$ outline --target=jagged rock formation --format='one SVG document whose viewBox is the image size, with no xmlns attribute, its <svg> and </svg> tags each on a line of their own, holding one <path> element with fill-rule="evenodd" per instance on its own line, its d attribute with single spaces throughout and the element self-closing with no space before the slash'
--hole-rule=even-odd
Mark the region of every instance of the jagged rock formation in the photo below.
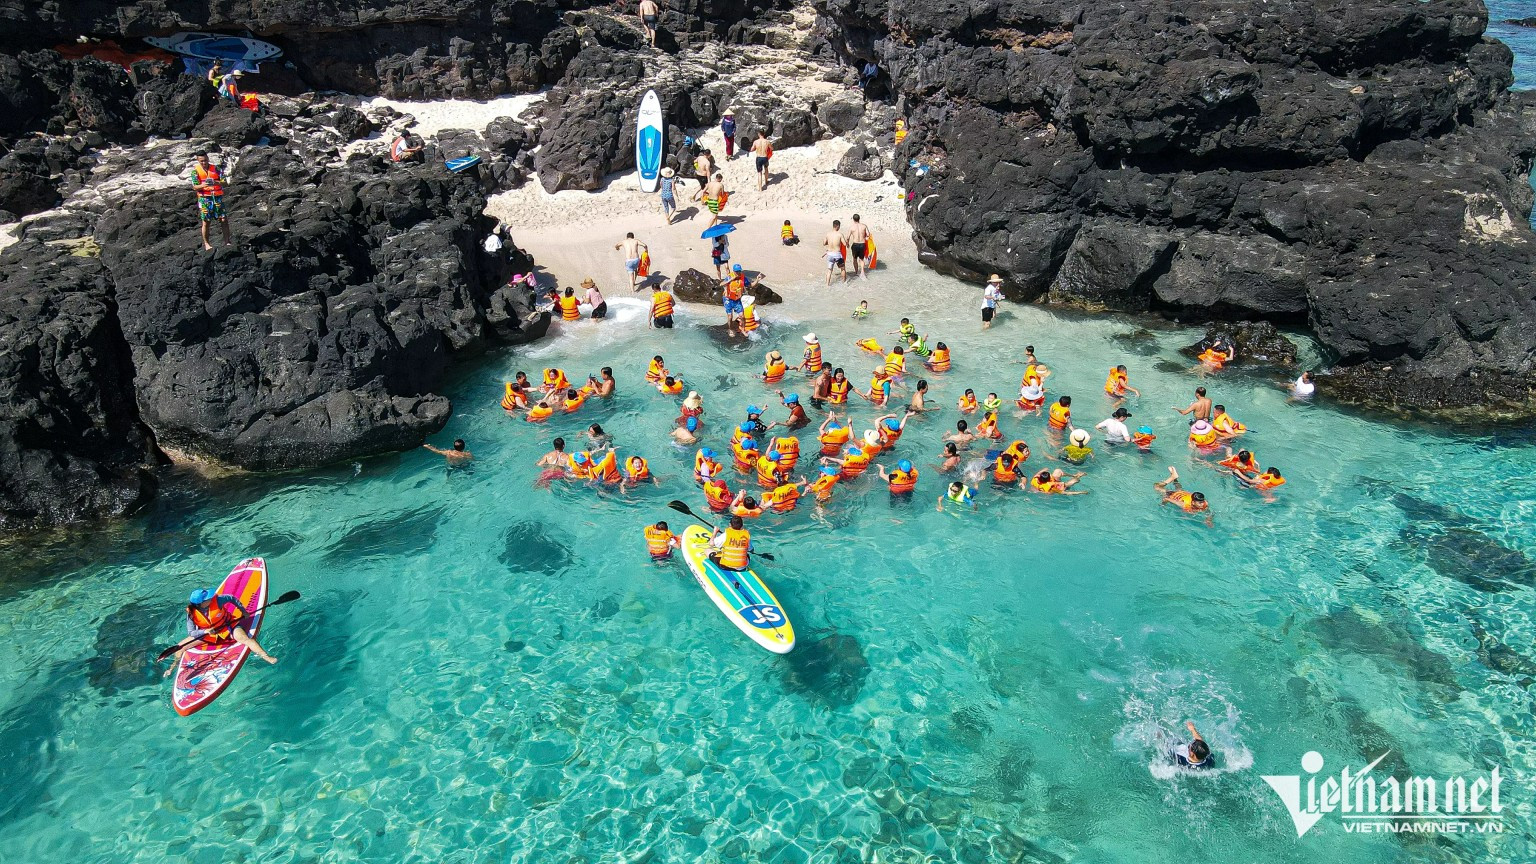
<svg viewBox="0 0 1536 864">
<path fill-rule="evenodd" d="M 1309 326 L 1340 361 L 1330 393 L 1367 395 L 1385 378 L 1387 399 L 1431 389 L 1473 405 L 1488 396 L 1514 413 L 1536 414 L 1536 296 L 1528 176 L 1536 146 L 1536 104 L 1528 94 L 1509 93 L 1511 56 L 1506 46 L 1482 37 L 1488 14 L 1479 0 L 1422 3 L 1411 0 L 1240 0 L 1220 2 L 1021 0 L 939 7 L 916 0 L 820 0 L 828 49 L 848 58 L 878 60 L 906 105 L 912 132 L 894 159 L 910 191 L 909 214 L 930 263 L 968 278 L 1000 271 L 1016 299 L 1042 298 L 1191 318 L 1256 318 Z M 1370 371 L 1368 388 L 1345 386 L 1355 371 Z"/>
</svg>

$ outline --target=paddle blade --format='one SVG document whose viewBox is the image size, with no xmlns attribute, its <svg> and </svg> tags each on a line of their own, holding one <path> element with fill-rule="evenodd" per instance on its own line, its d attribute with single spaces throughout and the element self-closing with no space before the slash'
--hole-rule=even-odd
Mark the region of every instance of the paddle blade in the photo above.
<svg viewBox="0 0 1536 864">
<path fill-rule="evenodd" d="M 182 648 L 183 644 L 177 644 L 164 649 L 156 658 L 156 663 L 166 659 Z"/>
<path fill-rule="evenodd" d="M 672 500 L 667 505 L 669 508 L 684 514 L 693 515 L 691 509 L 683 502 L 679 500 Z"/>
<path fill-rule="evenodd" d="M 776 561 L 776 557 L 770 553 L 762 552 L 754 553 L 757 557 L 771 562 Z"/>
<path fill-rule="evenodd" d="M 266 605 L 271 606 L 278 605 L 298 600 L 302 597 L 298 590 L 292 590 L 284 593 L 275 600 Z"/>
</svg>

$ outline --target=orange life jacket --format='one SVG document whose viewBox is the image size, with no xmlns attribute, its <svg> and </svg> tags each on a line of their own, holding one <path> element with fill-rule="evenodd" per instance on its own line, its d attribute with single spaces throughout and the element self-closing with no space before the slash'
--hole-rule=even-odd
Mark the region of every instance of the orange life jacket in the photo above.
<svg viewBox="0 0 1536 864">
<path fill-rule="evenodd" d="M 1257 488 L 1266 490 L 1278 487 L 1285 484 L 1286 480 L 1282 477 L 1278 477 L 1267 472 L 1264 472 L 1254 479 L 1254 483 Z"/>
<path fill-rule="evenodd" d="M 857 347 L 865 351 L 876 354 L 883 354 L 884 350 L 875 338 L 866 338 L 855 343 Z"/>
<path fill-rule="evenodd" d="M 569 389 L 569 382 L 563 370 L 556 368 L 544 369 L 543 376 L 543 388 L 547 390 L 558 390 Z"/>
<path fill-rule="evenodd" d="M 972 395 L 963 395 L 959 399 L 957 404 L 958 410 L 962 413 L 974 413 L 979 407 L 979 401 Z"/>
<path fill-rule="evenodd" d="M 935 349 L 927 365 L 932 372 L 945 372 L 951 369 L 950 350 L 946 348 L 941 349 Z"/>
<path fill-rule="evenodd" d="M 729 509 L 733 496 L 722 479 L 713 479 L 705 484 L 704 489 L 708 508 L 713 512 L 724 513 Z"/>
<path fill-rule="evenodd" d="M 1030 484 L 1032 489 L 1044 493 L 1058 493 L 1065 490 L 1065 484 L 1059 481 L 1048 479 L 1042 482 L 1037 474 L 1031 478 Z"/>
<path fill-rule="evenodd" d="M 1211 424 L 1217 433 L 1223 435 L 1233 435 L 1247 431 L 1245 425 L 1237 422 L 1226 412 L 1221 412 L 1212 419 Z"/>
<path fill-rule="evenodd" d="M 1212 348 L 1206 348 L 1197 358 L 1203 362 L 1219 368 L 1223 366 L 1230 358 L 1225 352 L 1219 351 Z"/>
<path fill-rule="evenodd" d="M 563 411 L 566 413 L 573 413 L 582 407 L 587 398 L 583 392 L 578 390 L 574 399 L 567 395 L 563 403 Z"/>
<path fill-rule="evenodd" d="M 670 293 L 663 291 L 655 291 L 652 297 L 652 306 L 651 313 L 653 318 L 669 316 L 673 314 L 674 301 L 673 297 Z"/>
<path fill-rule="evenodd" d="M 574 321 L 580 319 L 579 306 L 579 299 L 573 296 L 562 296 L 559 301 L 562 319 L 566 321 Z"/>
<path fill-rule="evenodd" d="M 759 457 L 755 465 L 758 482 L 764 488 L 772 489 L 781 484 L 778 476 L 780 463 L 773 460 L 765 454 Z"/>
<path fill-rule="evenodd" d="M 1242 473 L 1256 473 L 1260 471 L 1255 459 L 1251 455 L 1247 461 L 1243 461 L 1238 454 L 1234 454 L 1218 462 L 1220 466 L 1229 468 Z"/>
<path fill-rule="evenodd" d="M 221 170 L 216 166 L 211 164 L 205 168 L 199 164 L 194 164 L 195 175 L 199 185 L 210 187 L 208 191 L 197 193 L 201 195 L 222 195 L 224 190 L 221 183 L 222 177 Z"/>
<path fill-rule="evenodd" d="M 786 364 L 781 361 L 765 364 L 763 375 L 763 381 L 766 383 L 776 383 L 782 380 L 787 370 Z"/>
<path fill-rule="evenodd" d="M 638 481 L 650 479 L 651 475 L 649 471 L 647 461 L 642 457 L 634 456 L 627 460 L 625 464 L 625 471 L 629 480 Z M 635 467 L 634 462 L 639 462 L 639 468 Z"/>
<path fill-rule="evenodd" d="M 1001 439 L 1002 435 L 998 425 L 998 420 L 995 412 L 990 412 L 978 423 L 976 434 L 981 437 L 993 439 Z"/>
<path fill-rule="evenodd" d="M 761 516 L 764 511 L 760 505 L 755 507 L 749 508 L 744 504 L 736 505 L 731 507 L 730 511 L 732 515 L 739 516 L 743 518 L 757 518 Z"/>
<path fill-rule="evenodd" d="M 697 481 L 703 483 L 707 477 L 717 477 L 722 467 L 713 458 L 705 457 L 701 451 L 696 454 L 694 473 Z"/>
<path fill-rule="evenodd" d="M 1015 483 L 1018 479 L 1017 469 L 1018 463 L 1006 459 L 1004 455 L 999 455 L 994 462 L 993 471 L 994 479 L 999 482 L 1006 483 Z"/>
<path fill-rule="evenodd" d="M 553 409 L 544 405 L 533 405 L 524 419 L 529 422 L 541 422 L 546 420 L 553 415 Z"/>
<path fill-rule="evenodd" d="M 755 468 L 759 459 L 759 453 L 754 439 L 746 438 L 741 442 L 733 442 L 731 446 L 735 467 L 741 470 L 749 471 Z"/>
<path fill-rule="evenodd" d="M 647 526 L 644 530 L 644 536 L 649 554 L 654 559 L 670 558 L 672 552 L 672 542 L 676 535 L 665 529 L 660 529 L 653 526 Z"/>
<path fill-rule="evenodd" d="M 808 490 L 816 496 L 819 501 L 824 501 L 829 498 L 832 490 L 839 478 L 839 474 L 820 474 L 815 481 L 809 484 Z"/>
<path fill-rule="evenodd" d="M 889 378 L 878 373 L 871 377 L 869 390 L 871 402 L 876 405 L 884 405 L 888 399 L 889 393 Z"/>
<path fill-rule="evenodd" d="M 840 473 L 841 479 L 854 479 L 866 471 L 869 464 L 869 458 L 862 449 L 855 445 L 849 445 L 845 450 L 843 456 L 843 464 Z"/>
<path fill-rule="evenodd" d="M 803 368 L 810 373 L 820 373 L 823 364 L 821 346 L 817 343 L 811 343 L 806 347 L 803 357 Z"/>
<path fill-rule="evenodd" d="M 1132 434 L 1132 441 L 1138 448 L 1145 449 L 1149 447 L 1156 437 L 1154 434 L 1137 432 Z"/>
<path fill-rule="evenodd" d="M 877 432 L 881 441 L 881 448 L 884 450 L 893 450 L 902 435 L 904 430 L 900 427 L 899 422 L 897 428 L 891 428 L 888 424 L 892 421 L 888 418 L 877 426 Z"/>
<path fill-rule="evenodd" d="M 1180 490 L 1173 493 L 1169 499 L 1179 506 L 1186 512 L 1194 512 L 1203 508 L 1196 507 L 1193 497 L 1193 493 Z"/>
<path fill-rule="evenodd" d="M 685 387 L 684 382 L 680 379 L 674 378 L 671 386 L 666 385 L 664 381 L 658 384 L 658 391 L 666 395 L 676 395 L 681 393 Z"/>
<path fill-rule="evenodd" d="M 621 479 L 614 451 L 610 450 L 592 467 L 592 476 L 607 482 L 616 482 Z"/>
<path fill-rule="evenodd" d="M 890 493 L 905 493 L 913 491 L 918 475 L 917 469 L 907 472 L 896 469 L 888 475 L 889 489 Z"/>
<path fill-rule="evenodd" d="M 725 530 L 725 539 L 719 554 L 718 561 L 719 565 L 727 569 L 738 570 L 747 569 L 751 544 L 750 533 L 744 529 L 726 528 Z"/>
<path fill-rule="evenodd" d="M 887 375 L 891 376 L 903 374 L 905 370 L 905 355 L 892 352 L 885 356 L 884 368 Z"/>
<path fill-rule="evenodd" d="M 737 273 L 732 275 L 729 279 L 726 286 L 724 294 L 726 299 L 734 301 L 739 300 L 743 297 L 746 283 L 745 275 Z"/>
<path fill-rule="evenodd" d="M 1217 435 L 1214 428 L 1210 428 L 1205 434 L 1197 434 L 1192 431 L 1189 436 L 1189 441 L 1200 447 L 1213 447 L 1216 443 L 1217 439 Z"/>
<path fill-rule="evenodd" d="M 740 323 L 743 332 L 750 332 L 755 331 L 760 326 L 755 316 L 755 304 L 744 306 L 741 316 Z"/>
<path fill-rule="evenodd" d="M 796 437 L 783 437 L 775 439 L 772 448 L 780 453 L 779 468 L 786 472 L 792 471 L 796 466 L 800 455 L 800 443 Z"/>
<path fill-rule="evenodd" d="M 835 456 L 850 439 L 851 433 L 849 426 L 836 425 L 828 427 L 826 432 L 821 435 L 819 439 L 821 446 L 821 455 L 828 456 Z"/>
<path fill-rule="evenodd" d="M 783 513 L 794 510 L 800 497 L 799 487 L 792 483 L 786 483 L 778 486 L 766 497 L 764 502 L 775 512 Z"/>
<path fill-rule="evenodd" d="M 646 381 L 653 384 L 658 384 L 663 382 L 666 376 L 666 370 L 664 364 L 653 359 L 649 364 L 645 377 Z"/>
<path fill-rule="evenodd" d="M 187 606 L 189 618 L 194 628 L 210 630 L 203 638 L 206 643 L 221 644 L 233 641 L 232 632 L 234 625 L 245 619 L 245 614 L 238 604 L 230 598 L 218 596 L 206 612 L 197 606 Z"/>
<path fill-rule="evenodd" d="M 1105 392 L 1109 395 L 1114 396 L 1119 396 L 1124 395 L 1126 386 L 1128 383 L 1128 375 L 1119 371 L 1115 368 L 1112 368 L 1104 385 Z"/>
<path fill-rule="evenodd" d="M 525 396 L 514 388 L 513 384 L 509 382 L 505 384 L 505 394 L 500 406 L 507 411 L 511 411 L 528 406 L 527 401 Z"/>
<path fill-rule="evenodd" d="M 1062 429 L 1066 427 L 1070 420 L 1070 408 L 1062 405 L 1059 402 L 1052 405 L 1049 410 L 1048 425 L 1053 428 L 1058 429 Z"/>
<path fill-rule="evenodd" d="M 828 401 L 834 404 L 843 404 L 847 402 L 848 394 L 852 384 L 846 378 L 841 381 L 835 379 L 830 382 L 830 387 Z"/>
</svg>

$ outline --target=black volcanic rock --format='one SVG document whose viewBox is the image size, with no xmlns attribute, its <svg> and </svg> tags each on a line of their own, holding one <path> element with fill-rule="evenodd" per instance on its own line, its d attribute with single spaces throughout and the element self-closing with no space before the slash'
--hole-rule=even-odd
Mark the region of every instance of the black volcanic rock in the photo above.
<svg viewBox="0 0 1536 864">
<path fill-rule="evenodd" d="M 1025 0 L 937 8 L 919 0 L 822 0 L 818 5 L 838 27 L 822 27 L 823 49 L 856 64 L 875 59 L 904 101 L 911 132 L 897 157 L 924 262 L 956 274 L 1002 273 L 1011 296 L 1208 319 L 1260 319 L 1309 326 L 1342 364 L 1387 368 L 1410 389 L 1423 377 L 1459 382 L 1450 391 L 1475 393 L 1496 380 L 1501 399 L 1521 390 L 1508 381 L 1536 381 L 1536 239 L 1529 226 L 1532 194 L 1527 181 L 1536 146 L 1536 95 L 1511 91 L 1510 51 L 1482 35 L 1488 17 L 1480 0 L 1434 3 L 1332 0 L 1279 4 L 1255 0 L 1097 4 Z"/>
<path fill-rule="evenodd" d="M 682 302 L 699 303 L 719 306 L 723 301 L 724 294 L 721 282 L 708 274 L 696 269 L 689 268 L 678 273 L 666 287 Z M 766 285 L 760 284 L 748 290 L 747 295 L 754 297 L 757 305 L 763 305 L 783 303 L 782 296 Z"/>
<path fill-rule="evenodd" d="M 1220 343 L 1231 345 L 1236 351 L 1236 364 L 1276 366 L 1286 368 L 1295 367 L 1297 360 L 1297 347 L 1270 323 L 1263 321 L 1240 321 L 1236 322 L 1217 322 L 1208 326 L 1202 340 L 1180 350 L 1191 358 L 1197 356 L 1208 347 Z"/>
<path fill-rule="evenodd" d="M 838 174 L 855 180 L 868 181 L 879 179 L 885 172 L 885 163 L 877 147 L 871 144 L 857 143 L 849 148 L 839 160 L 836 170 Z"/>
</svg>

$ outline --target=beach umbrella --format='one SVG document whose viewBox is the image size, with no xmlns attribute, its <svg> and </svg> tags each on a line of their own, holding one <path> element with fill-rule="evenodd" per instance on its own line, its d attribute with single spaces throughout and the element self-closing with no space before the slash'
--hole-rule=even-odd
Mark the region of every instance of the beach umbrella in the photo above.
<svg viewBox="0 0 1536 864">
<path fill-rule="evenodd" d="M 720 223 L 703 231 L 701 235 L 702 239 L 710 239 L 736 231 L 734 224 L 726 223 Z"/>
</svg>

